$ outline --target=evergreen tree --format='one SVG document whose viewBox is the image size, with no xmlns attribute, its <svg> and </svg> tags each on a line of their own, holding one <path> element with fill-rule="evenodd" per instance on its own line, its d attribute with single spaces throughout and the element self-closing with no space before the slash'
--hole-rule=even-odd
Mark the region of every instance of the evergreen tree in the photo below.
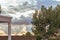
<svg viewBox="0 0 60 40">
<path fill-rule="evenodd" d="M 32 35 L 29 31 L 28 33 L 27 31 L 26 36 L 32 36 Z"/>
<path fill-rule="evenodd" d="M 0 15 L 1 13 L 1 4 L 0 6 Z"/>
<path fill-rule="evenodd" d="M 48 37 L 56 35 L 55 32 L 56 34 L 59 28 L 60 30 L 60 5 L 58 5 L 54 8 L 52 8 L 52 6 L 48 8 L 48 9 L 43 6 L 42 5 L 41 9 L 39 13 L 37 9 L 35 12 L 35 14 L 33 14 L 33 18 L 32 21 L 33 19 L 32 23 L 34 27 L 33 26 L 32 30 L 35 34 L 37 37 L 37 35 L 43 38 L 45 37 L 46 38 L 50 38 Z"/>
</svg>

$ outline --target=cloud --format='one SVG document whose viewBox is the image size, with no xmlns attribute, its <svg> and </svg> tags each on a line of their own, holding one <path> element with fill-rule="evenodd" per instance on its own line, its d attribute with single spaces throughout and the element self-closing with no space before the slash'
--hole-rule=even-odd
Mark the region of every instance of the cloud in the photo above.
<svg viewBox="0 0 60 40">
<path fill-rule="evenodd" d="M 19 13 L 12 15 L 13 14 L 9 15 L 13 17 L 12 20 L 12 24 L 16 25 L 20 25 L 25 24 L 26 25 L 30 25 L 32 20 L 32 14 L 36 11 L 32 10 L 22 13 Z"/>
<path fill-rule="evenodd" d="M 0 4 L 3 6 L 14 5 L 15 6 L 19 4 L 21 4 L 25 2 L 29 2 L 28 3 L 33 5 L 34 3 L 35 5 L 35 0 L 17 0 L 19 1 L 15 0 L 0 0 Z"/>
<path fill-rule="evenodd" d="M 55 1 L 60 1 L 60 0 L 52 0 Z"/>
<path fill-rule="evenodd" d="M 27 25 L 31 24 L 31 18 L 27 17 L 26 17 L 23 15 L 21 15 L 19 19 L 14 19 L 12 23 L 16 25 L 22 25 L 23 24 Z"/>
<path fill-rule="evenodd" d="M 31 17 L 33 12 L 34 14 L 34 11 L 30 9 L 27 10 L 30 10 L 25 12 L 19 13 L 21 12 L 15 12 L 15 14 L 11 14 L 14 12 L 10 13 L 7 12 L 6 14 L 3 15 L 9 15 L 13 17 L 12 22 L 13 24 L 17 24 L 21 25 L 22 24 L 27 24 L 25 25 L 31 24 Z M 13 0 L 14 1 L 10 0 L 6 0 L 6 2 L 10 3 L 13 3 L 15 6 L 15 3 L 22 2 L 26 2 L 26 1 L 32 3 L 30 4 L 34 4 L 36 1 L 36 6 L 39 10 L 41 6 L 41 5 L 45 5 L 47 7 L 51 5 L 53 5 L 53 6 L 57 4 L 59 2 L 54 2 L 51 0 L 47 1 L 49 0 L 43 0 L 45 1 L 41 0 L 23 0 L 25 1 L 22 0 L 17 0 L 19 1 Z M 24 8 L 20 10 L 24 11 L 22 10 L 24 10 L 25 6 L 23 6 Z M 5 0 L 0 0 L 3 2 Z M 25 11 L 27 9 L 26 7 Z M 7 9 L 10 11 L 8 8 Z M 11 2 L 11 1 L 12 1 L 13 2 Z M 29 5 L 28 4 L 28 6 L 29 6 Z M 18 9 L 19 9 L 19 8 L 18 7 Z M 32 7 L 32 9 L 33 9 L 33 8 Z M 4 9 L 3 8 L 3 10 L 4 10 Z M 5 12 L 4 11 L 4 13 L 5 13 Z"/>
<path fill-rule="evenodd" d="M 32 19 L 31 18 L 33 13 L 35 12 L 34 10 L 28 10 L 29 11 L 23 12 L 22 13 L 18 11 L 18 12 L 15 11 L 13 14 L 12 10 L 7 8 L 5 9 L 4 7 L 1 14 L 6 16 L 11 16 L 12 17 L 12 24 L 15 24 L 15 25 L 22 25 L 22 24 L 28 25 L 31 24 Z M 10 10 L 12 11 L 9 13 Z M 6 11 L 5 10 L 6 10 Z"/>
</svg>

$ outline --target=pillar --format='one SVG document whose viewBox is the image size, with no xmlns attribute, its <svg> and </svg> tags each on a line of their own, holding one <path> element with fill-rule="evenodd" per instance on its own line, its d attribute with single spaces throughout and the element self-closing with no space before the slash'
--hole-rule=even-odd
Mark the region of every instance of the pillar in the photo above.
<svg viewBox="0 0 60 40">
<path fill-rule="evenodd" d="M 11 23 L 9 21 L 8 26 L 8 40 L 11 40 Z"/>
</svg>

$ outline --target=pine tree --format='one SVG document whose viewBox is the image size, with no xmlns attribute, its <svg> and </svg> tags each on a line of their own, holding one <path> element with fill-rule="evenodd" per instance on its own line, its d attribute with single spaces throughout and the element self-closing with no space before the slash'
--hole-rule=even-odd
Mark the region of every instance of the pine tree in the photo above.
<svg viewBox="0 0 60 40">
<path fill-rule="evenodd" d="M 0 15 L 1 13 L 1 4 L 0 6 Z"/>
<path fill-rule="evenodd" d="M 48 9 L 43 6 L 42 5 L 41 9 L 39 13 L 37 9 L 35 12 L 35 14 L 33 14 L 33 19 L 32 23 L 34 27 L 33 26 L 32 30 L 35 34 L 36 35 L 40 36 L 41 38 L 45 38 L 43 37 L 48 38 L 51 36 L 55 36 L 56 35 L 55 32 L 56 34 L 59 28 L 60 30 L 60 6 L 58 5 L 54 8 L 52 8 L 52 6 L 48 8 Z"/>
<path fill-rule="evenodd" d="M 32 36 L 32 35 L 29 31 L 28 33 L 27 31 L 26 36 Z"/>
</svg>

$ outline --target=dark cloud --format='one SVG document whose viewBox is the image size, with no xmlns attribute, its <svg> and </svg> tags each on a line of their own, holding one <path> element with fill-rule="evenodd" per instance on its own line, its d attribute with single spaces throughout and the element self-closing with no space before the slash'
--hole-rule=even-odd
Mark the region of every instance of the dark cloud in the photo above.
<svg viewBox="0 0 60 40">
<path fill-rule="evenodd" d="M 14 20 L 13 19 L 12 24 L 20 25 L 25 24 L 26 25 L 30 25 L 32 20 L 31 19 L 30 17 L 26 17 L 22 15 L 21 16 L 19 20 Z"/>
</svg>

